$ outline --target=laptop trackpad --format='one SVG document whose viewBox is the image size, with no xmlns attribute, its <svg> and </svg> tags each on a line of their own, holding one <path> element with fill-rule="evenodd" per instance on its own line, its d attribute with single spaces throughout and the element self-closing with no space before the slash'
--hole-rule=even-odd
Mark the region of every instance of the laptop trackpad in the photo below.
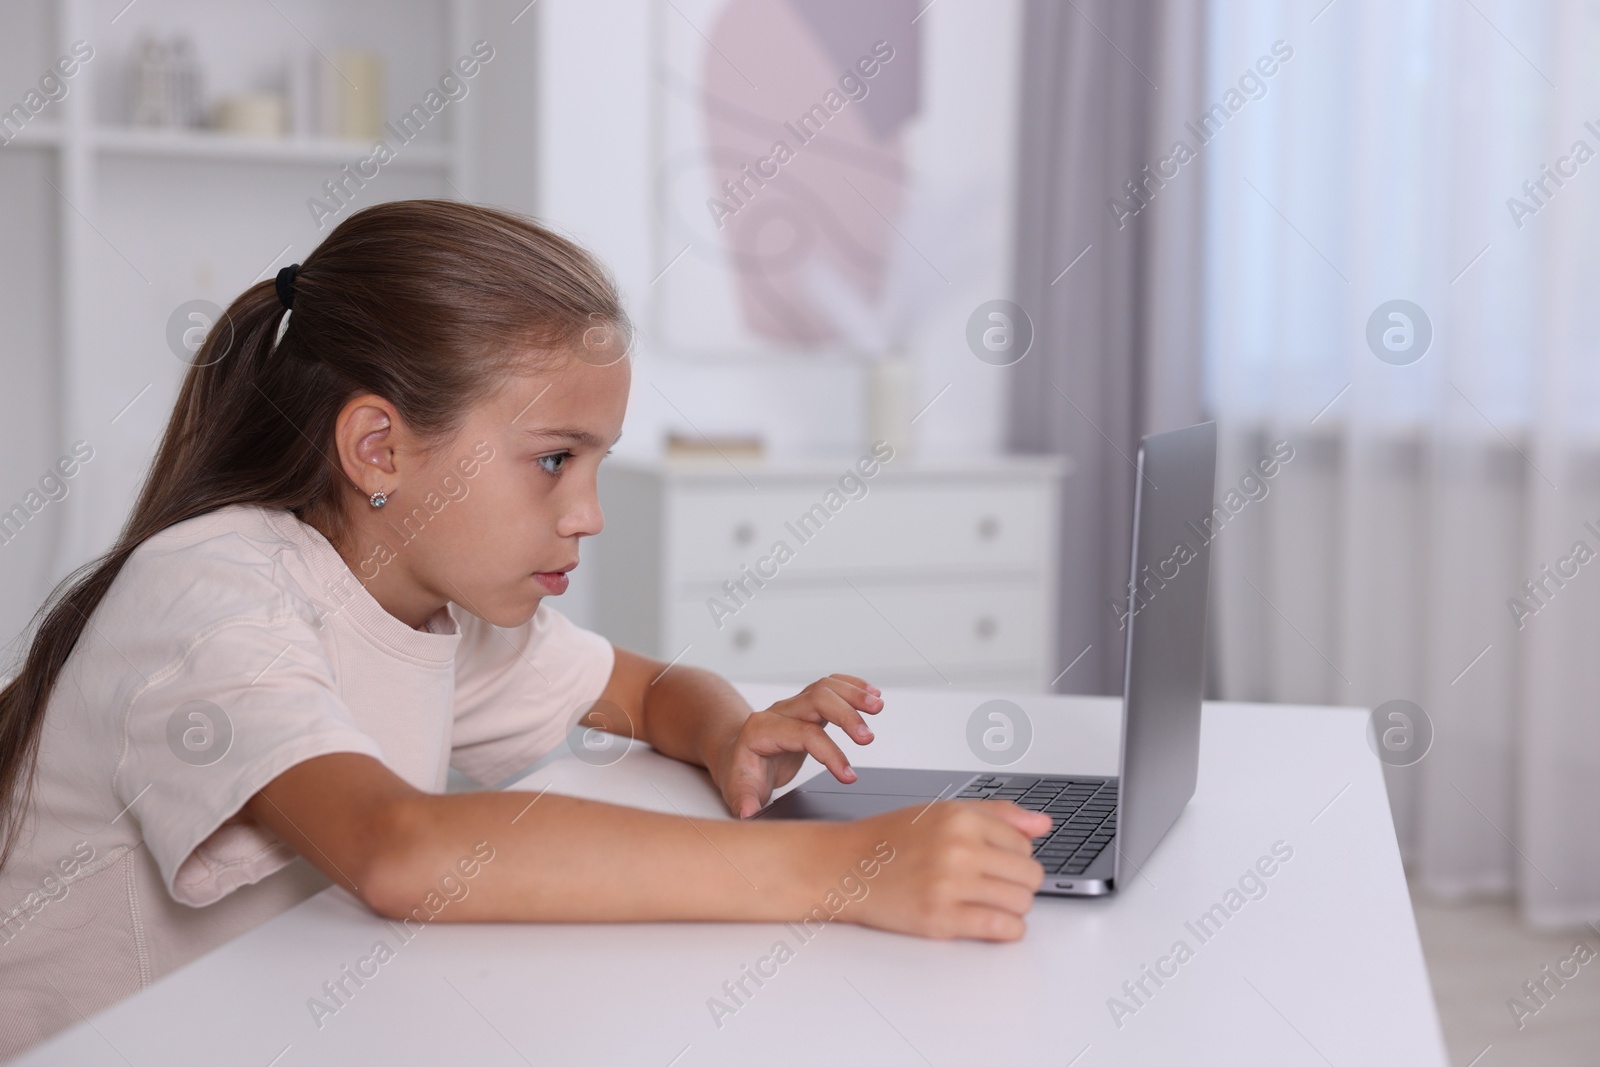
<svg viewBox="0 0 1600 1067">
<path fill-rule="evenodd" d="M 824 771 L 772 803 L 760 816 L 789 819 L 846 820 L 865 817 L 955 795 L 974 773 L 915 769 L 858 767 L 856 782 L 846 785 Z"/>
<path fill-rule="evenodd" d="M 757 817 L 835 821 L 847 821 L 908 807 L 918 803 L 918 799 L 899 795 L 852 793 L 807 792 L 796 790 L 782 796 Z M 923 804 L 934 799 L 930 796 Z"/>
</svg>

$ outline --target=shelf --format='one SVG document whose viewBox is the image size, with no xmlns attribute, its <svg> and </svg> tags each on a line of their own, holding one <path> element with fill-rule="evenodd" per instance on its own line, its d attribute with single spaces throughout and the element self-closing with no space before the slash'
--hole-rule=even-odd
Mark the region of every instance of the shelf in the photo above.
<svg viewBox="0 0 1600 1067">
<path fill-rule="evenodd" d="M 91 146 L 108 155 L 186 158 L 206 160 L 327 164 L 336 166 L 355 163 L 371 155 L 372 142 L 355 140 L 288 138 L 277 139 L 255 138 L 212 131 L 101 127 L 91 134 Z M 403 144 L 394 149 L 394 157 L 384 169 L 447 169 L 450 163 L 449 147 L 440 145 Z"/>
<path fill-rule="evenodd" d="M 63 140 L 63 132 L 61 126 L 54 122 L 32 122 L 19 129 L 5 147 L 59 147 Z"/>
</svg>

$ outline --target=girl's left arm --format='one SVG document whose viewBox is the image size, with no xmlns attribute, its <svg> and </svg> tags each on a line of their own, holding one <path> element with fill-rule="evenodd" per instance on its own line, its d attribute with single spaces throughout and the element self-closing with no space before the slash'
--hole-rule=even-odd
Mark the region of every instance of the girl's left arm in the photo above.
<svg viewBox="0 0 1600 1067">
<path fill-rule="evenodd" d="M 843 752 L 824 728 L 829 722 L 838 726 L 858 744 L 869 744 L 873 735 L 860 713 L 875 714 L 884 707 L 880 691 L 859 677 L 836 673 L 812 683 L 795 696 L 778 702 L 763 711 L 755 711 L 724 678 L 707 669 L 660 662 L 614 646 L 615 662 L 611 677 L 599 700 L 580 721 L 583 725 L 639 739 L 666 755 L 707 768 L 732 813 L 745 818 L 767 803 L 773 790 L 792 779 L 809 753 L 844 783 L 856 779 Z"/>
</svg>

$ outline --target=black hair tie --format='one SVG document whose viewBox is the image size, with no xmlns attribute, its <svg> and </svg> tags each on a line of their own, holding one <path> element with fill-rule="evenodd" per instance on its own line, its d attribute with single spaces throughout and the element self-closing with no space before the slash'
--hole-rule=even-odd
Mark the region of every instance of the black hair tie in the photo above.
<svg viewBox="0 0 1600 1067">
<path fill-rule="evenodd" d="M 292 309 L 294 297 L 294 282 L 301 264 L 296 263 L 283 268 L 276 274 L 275 288 L 281 304 L 287 309 Z"/>
</svg>

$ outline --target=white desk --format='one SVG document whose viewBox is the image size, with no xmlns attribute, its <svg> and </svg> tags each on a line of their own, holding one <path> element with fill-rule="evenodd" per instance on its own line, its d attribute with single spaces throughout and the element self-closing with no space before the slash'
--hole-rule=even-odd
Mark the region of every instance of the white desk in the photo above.
<svg viewBox="0 0 1600 1067">
<path fill-rule="evenodd" d="M 1137 879 L 1107 899 L 1037 899 L 1021 943 L 932 942 L 834 922 L 803 944 L 784 926 L 747 924 L 551 925 L 433 924 L 407 943 L 319 1031 L 306 1004 L 322 984 L 395 932 L 338 890 L 327 891 L 22 1057 L 21 1064 L 133 1065 L 472 1064 L 623 1064 L 686 1067 L 708 1064 L 1056 1065 L 1185 1064 L 1444 1067 L 1446 1056 L 1396 846 L 1379 764 L 1365 743 L 1362 711 L 1212 703 L 1205 711 L 1197 795 Z M 640 747 L 611 767 L 593 768 L 569 756 L 549 763 L 522 785 L 655 808 L 717 818 L 723 811 L 704 774 Z M 981 695 L 890 690 L 862 765 L 983 767 L 965 747 L 964 724 Z M 1012 771 L 1116 773 L 1119 701 L 1019 695 L 1036 728 L 1032 749 Z M 1248 901 L 1203 943 L 1187 928 L 1280 839 L 1294 848 L 1259 899 Z M 719 1030 L 706 1003 L 782 938 L 796 951 Z M 1194 953 L 1118 1028 L 1106 1003 L 1181 939 Z M 790 690 L 747 684 L 741 691 L 759 708 Z"/>
</svg>

